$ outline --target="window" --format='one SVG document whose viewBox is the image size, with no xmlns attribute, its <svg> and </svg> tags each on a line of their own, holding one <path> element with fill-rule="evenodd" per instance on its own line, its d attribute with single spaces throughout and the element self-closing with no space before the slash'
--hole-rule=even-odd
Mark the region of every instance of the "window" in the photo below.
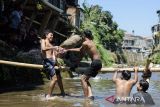
<svg viewBox="0 0 160 107">
<path fill-rule="evenodd" d="M 134 40 L 132 40 L 131 43 L 132 47 L 134 44 Z"/>
</svg>

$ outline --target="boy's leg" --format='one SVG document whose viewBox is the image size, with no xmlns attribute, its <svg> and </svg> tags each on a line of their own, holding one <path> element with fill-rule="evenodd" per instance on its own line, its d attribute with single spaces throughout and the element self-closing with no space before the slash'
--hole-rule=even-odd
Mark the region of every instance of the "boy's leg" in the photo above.
<svg viewBox="0 0 160 107">
<path fill-rule="evenodd" d="M 90 81 L 87 82 L 88 86 L 88 97 L 89 97 L 93 96 L 91 86 L 89 82 Z"/>
<path fill-rule="evenodd" d="M 89 95 L 89 86 L 88 88 L 89 83 L 88 85 L 89 81 L 88 83 L 89 77 L 85 75 L 82 75 L 81 78 L 81 82 L 84 94 L 85 97 L 88 97 Z"/>
<path fill-rule="evenodd" d="M 60 72 L 57 76 L 57 79 L 58 85 L 60 89 L 62 95 L 64 96 L 65 94 L 63 86 L 63 85 L 62 79 L 61 76 Z"/>
<path fill-rule="evenodd" d="M 50 97 L 52 94 L 52 92 L 54 88 L 57 81 L 57 78 L 55 74 L 52 78 L 51 82 L 50 82 L 48 94 Z"/>
</svg>

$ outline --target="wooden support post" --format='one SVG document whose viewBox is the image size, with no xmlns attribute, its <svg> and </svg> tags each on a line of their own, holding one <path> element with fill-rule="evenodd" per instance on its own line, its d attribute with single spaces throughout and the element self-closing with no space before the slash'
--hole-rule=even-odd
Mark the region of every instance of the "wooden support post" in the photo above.
<svg viewBox="0 0 160 107">
<path fill-rule="evenodd" d="M 52 17 L 54 17 L 51 21 L 50 28 L 52 31 L 53 33 L 58 23 L 59 19 L 59 15 L 58 14 L 54 14 L 54 16 Z"/>
<path fill-rule="evenodd" d="M 35 10 L 34 10 L 30 19 L 30 21 L 27 28 L 27 30 L 28 32 L 31 27 L 33 22 L 36 17 L 36 15 L 37 15 Z"/>
<path fill-rule="evenodd" d="M 39 34 L 41 34 L 47 26 L 50 19 L 52 15 L 52 10 L 49 10 L 45 15 L 42 21 L 41 26 L 39 30 Z"/>
<path fill-rule="evenodd" d="M 25 16 L 26 19 L 33 22 L 34 23 L 38 25 L 40 25 L 42 24 L 37 21 L 32 19 L 30 19 L 30 18 Z"/>
<path fill-rule="evenodd" d="M 46 6 L 51 8 L 52 10 L 56 10 L 57 12 L 62 13 L 64 12 L 62 9 L 58 8 L 50 3 L 49 2 L 48 0 L 41 0 Z"/>
</svg>

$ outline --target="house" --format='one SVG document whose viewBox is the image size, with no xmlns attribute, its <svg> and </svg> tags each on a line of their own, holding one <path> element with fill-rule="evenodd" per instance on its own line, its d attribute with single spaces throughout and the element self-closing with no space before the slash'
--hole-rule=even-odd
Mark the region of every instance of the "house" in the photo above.
<svg viewBox="0 0 160 107">
<path fill-rule="evenodd" d="M 83 10 L 78 6 L 75 8 L 74 6 L 70 6 L 69 4 L 67 11 L 68 16 L 69 14 L 68 18 L 70 22 L 70 24 L 75 26 L 79 28 L 84 19 L 84 17 Z"/>
<path fill-rule="evenodd" d="M 126 33 L 124 37 L 123 46 L 122 44 L 122 49 L 132 52 L 139 53 L 143 53 L 146 57 L 151 51 L 151 49 L 153 45 L 153 39 L 150 37 L 134 36 L 136 35 Z"/>
<path fill-rule="evenodd" d="M 149 37 L 144 37 L 144 38 L 146 42 L 147 48 L 149 48 L 149 49 L 153 47 L 154 41 L 152 37 L 151 36 Z"/>
<path fill-rule="evenodd" d="M 152 36 L 153 36 L 154 41 L 154 45 L 157 46 L 160 44 L 160 10 L 157 11 L 157 12 L 159 20 L 157 24 L 153 25 L 151 29 L 153 34 Z"/>
</svg>

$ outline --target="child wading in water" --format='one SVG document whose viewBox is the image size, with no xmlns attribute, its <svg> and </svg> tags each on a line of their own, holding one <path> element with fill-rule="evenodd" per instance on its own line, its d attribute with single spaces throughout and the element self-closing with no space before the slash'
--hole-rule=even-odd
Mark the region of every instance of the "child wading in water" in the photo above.
<svg viewBox="0 0 160 107">
<path fill-rule="evenodd" d="M 54 67 L 56 62 L 57 52 L 60 48 L 61 50 L 63 49 L 57 46 L 54 46 L 50 43 L 53 41 L 53 37 L 54 37 L 52 32 L 50 30 L 46 30 L 45 29 L 44 34 L 41 41 L 41 50 L 43 59 L 44 69 L 49 73 L 49 77 L 51 80 L 51 82 L 49 86 L 49 90 L 47 96 L 45 97 L 49 99 L 52 95 L 52 92 L 54 88 L 56 83 L 58 83 L 59 89 L 60 87 L 61 95 L 64 96 L 65 94 L 62 81 L 61 75 L 59 70 L 55 70 Z"/>
<path fill-rule="evenodd" d="M 100 55 L 94 42 L 93 41 L 93 36 L 91 31 L 87 29 L 83 31 L 84 35 L 84 40 L 81 47 L 77 48 L 69 49 L 66 51 L 71 51 L 80 52 L 83 57 L 86 54 L 90 56 L 88 57 L 90 57 L 92 61 L 89 68 L 86 70 L 87 71 L 82 73 L 83 75 L 81 77 L 81 82 L 84 94 L 85 97 L 90 99 L 94 100 L 94 96 L 93 96 L 91 88 L 91 83 L 90 85 L 89 79 L 92 77 L 96 77 L 96 76 L 101 69 L 102 68 L 102 64 L 101 60 Z"/>
</svg>

